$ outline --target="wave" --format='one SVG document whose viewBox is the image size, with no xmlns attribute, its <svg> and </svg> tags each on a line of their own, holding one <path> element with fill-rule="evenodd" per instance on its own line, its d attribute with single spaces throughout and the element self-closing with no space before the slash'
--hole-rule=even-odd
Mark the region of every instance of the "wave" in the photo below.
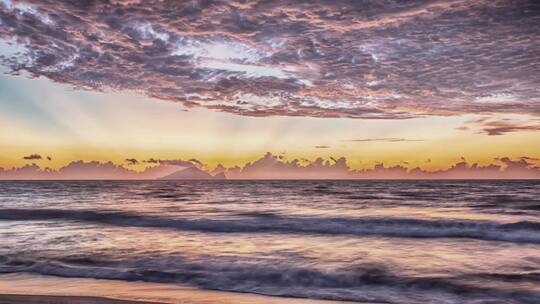
<svg viewBox="0 0 540 304">
<path fill-rule="evenodd" d="M 73 210 L 49 209 L 0 209 L 0 220 L 24 221 L 47 220 L 62 220 L 94 223 L 126 227 L 143 227 L 173 229 L 177 230 L 220 233 L 269 233 L 302 234 L 347 235 L 367 236 L 372 235 L 390 237 L 417 238 L 464 238 L 493 241 L 540 244 L 540 222 L 523 221 L 512 223 L 502 223 L 491 221 L 453 220 L 428 220 L 422 219 L 386 217 L 382 218 L 368 217 L 320 217 L 282 216 L 277 214 L 261 213 L 243 213 L 226 219 L 188 218 L 170 218 L 115 211 Z"/>
<path fill-rule="evenodd" d="M 491 283 L 485 285 L 466 283 L 462 277 L 407 277 L 395 275 L 382 265 L 358 265 L 344 269 L 323 270 L 280 264 L 257 264 L 215 259 L 199 261 L 187 260 L 180 257 L 153 257 L 145 259 L 121 260 L 101 260 L 88 257 L 45 259 L 21 258 L 21 255 L 0 256 L 0 273 L 22 272 L 67 277 L 76 277 L 169 283 L 180 283 L 200 288 L 231 291 L 257 293 L 269 295 L 349 301 L 364 301 L 394 303 L 470 303 L 477 299 L 488 300 L 508 300 L 503 303 L 540 303 L 540 294 L 520 289 L 494 287 L 493 280 L 506 280 L 507 276 L 518 278 L 522 281 L 538 282 L 538 273 L 512 274 L 486 274 L 468 275 L 477 278 L 482 278 Z M 455 301 L 436 301 L 441 297 Z"/>
</svg>

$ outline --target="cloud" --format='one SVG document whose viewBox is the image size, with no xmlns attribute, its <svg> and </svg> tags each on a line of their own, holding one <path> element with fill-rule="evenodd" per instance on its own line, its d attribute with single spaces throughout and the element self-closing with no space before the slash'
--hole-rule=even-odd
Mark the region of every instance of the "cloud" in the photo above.
<svg viewBox="0 0 540 304">
<path fill-rule="evenodd" d="M 331 147 L 327 145 L 317 145 L 312 148 L 321 149 L 326 149 Z"/>
<path fill-rule="evenodd" d="M 177 166 L 171 166 L 163 165 L 147 168 L 141 172 L 135 171 L 115 164 L 111 162 L 103 162 L 93 161 L 87 162 L 81 160 L 71 162 L 67 165 L 56 170 L 45 168 L 41 168 L 35 164 L 29 165 L 19 168 L 6 169 L 0 168 L 0 180 L 21 180 L 47 179 L 60 180 L 92 180 L 123 179 L 155 179 L 172 173 L 179 169 Z"/>
<path fill-rule="evenodd" d="M 38 154 L 31 154 L 27 156 L 24 156 L 23 159 L 25 160 L 41 160 L 42 158 L 42 156 Z"/>
<path fill-rule="evenodd" d="M 478 133 L 484 133 L 490 136 L 494 136 L 503 135 L 514 132 L 531 131 L 540 131 L 540 120 L 536 119 L 523 120 L 511 119 L 507 118 L 503 119 L 491 118 L 484 117 L 478 119 L 472 120 L 465 123 L 478 129 Z M 471 129 L 467 126 L 461 126 L 462 130 Z"/>
<path fill-rule="evenodd" d="M 135 91 L 155 98 L 177 102 L 187 107 L 201 107 L 249 116 L 287 115 L 292 116 L 374 118 L 398 119 L 436 115 L 460 115 L 466 113 L 503 113 L 540 115 L 540 27 L 540 4 L 532 0 L 504 1 L 481 0 L 427 1 L 354 1 L 342 0 L 294 1 L 290 0 L 237 2 L 231 1 L 79 1 L 1 0 L 0 5 L 0 39 L 23 51 L 0 59 L 13 73 L 36 77 L 41 76 L 82 89 Z"/>
<path fill-rule="evenodd" d="M 270 153 L 266 154 L 255 161 L 229 168 L 219 165 L 211 172 L 206 165 L 197 161 L 197 167 L 192 161 L 176 160 L 159 161 L 157 165 L 149 167 L 140 172 L 109 162 L 104 163 L 95 161 L 88 162 L 80 161 L 74 161 L 57 170 L 41 168 L 35 164 L 9 169 L 0 168 L 0 180 L 15 179 L 157 179 L 187 168 L 225 177 L 229 179 L 540 179 L 540 164 L 538 158 L 525 156 L 514 159 L 507 157 L 498 157 L 492 164 L 482 165 L 468 162 L 465 158 L 461 157 L 461 161 L 443 170 L 431 171 L 418 167 L 412 167 L 409 162 L 401 161 L 396 165 L 389 166 L 380 162 L 367 169 L 354 169 L 349 167 L 348 160 L 344 157 L 323 159 L 317 158 L 313 160 L 301 159 L 288 160 L 284 157 Z"/>
<path fill-rule="evenodd" d="M 416 139 L 398 138 L 365 138 L 361 139 L 354 139 L 344 140 L 342 141 L 349 142 L 413 142 L 424 141 L 421 139 Z"/>
<path fill-rule="evenodd" d="M 198 167 L 202 164 L 200 161 L 193 159 L 185 161 L 187 160 L 176 159 L 178 160 L 159 160 L 159 164 L 166 165 L 176 166 L 185 167 Z"/>
<path fill-rule="evenodd" d="M 150 158 L 150 159 L 141 161 L 144 163 L 151 164 L 156 164 L 173 166 L 186 167 L 202 167 L 203 165 L 199 160 L 195 159 L 186 160 L 178 159 L 166 160 Z"/>
<path fill-rule="evenodd" d="M 160 161 L 153 158 L 151 158 L 147 160 L 143 160 L 143 162 L 151 164 L 158 164 L 159 162 Z"/>
<path fill-rule="evenodd" d="M 527 156 L 523 156 L 519 159 L 522 159 L 528 161 L 540 161 L 540 158 L 529 157 Z"/>
<path fill-rule="evenodd" d="M 125 161 L 128 165 L 134 165 L 139 164 L 139 161 L 137 159 L 133 158 L 126 158 Z"/>
<path fill-rule="evenodd" d="M 540 124 L 536 125 L 524 124 L 500 121 L 496 122 L 491 122 L 484 124 L 483 128 L 483 132 L 484 132 L 491 136 L 498 135 L 502 135 L 508 133 L 520 131 L 540 131 Z"/>
<path fill-rule="evenodd" d="M 476 163 L 469 163 L 462 156 L 460 162 L 452 165 L 447 169 L 430 171 L 417 167 L 410 167 L 410 162 L 402 161 L 396 166 L 388 166 L 383 163 L 378 163 L 372 168 L 356 170 L 349 167 L 347 163 L 347 159 L 343 157 L 326 159 L 318 158 L 312 161 L 298 159 L 286 160 L 267 152 L 263 157 L 242 167 L 236 167 L 228 169 L 221 166 L 217 172 L 223 172 L 228 179 L 521 179 L 525 178 L 540 179 L 540 167 L 533 162 L 533 158 L 527 157 L 522 157 L 516 160 L 505 157 L 497 159 L 495 163 L 483 166 Z"/>
</svg>

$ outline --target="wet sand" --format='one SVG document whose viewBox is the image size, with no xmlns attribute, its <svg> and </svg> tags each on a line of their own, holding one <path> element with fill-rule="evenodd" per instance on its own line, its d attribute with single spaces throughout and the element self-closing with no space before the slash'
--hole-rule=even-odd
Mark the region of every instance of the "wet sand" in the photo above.
<svg viewBox="0 0 540 304">
<path fill-rule="evenodd" d="M 156 302 L 148 302 L 134 301 L 113 299 L 102 297 L 93 297 L 71 296 L 61 296 L 39 295 L 28 295 L 6 294 L 4 295 L 0 295 L 0 304 L 13 304 L 17 303 L 28 304 L 93 304 L 156 304 Z"/>
<path fill-rule="evenodd" d="M 0 304 L 143 304 L 154 303 L 211 304 L 324 304 L 340 304 L 352 302 L 332 301 L 326 301 L 267 296 L 241 293 L 204 290 L 174 285 L 153 283 L 71 278 L 65 278 L 24 274 L 9 274 L 0 276 Z"/>
</svg>

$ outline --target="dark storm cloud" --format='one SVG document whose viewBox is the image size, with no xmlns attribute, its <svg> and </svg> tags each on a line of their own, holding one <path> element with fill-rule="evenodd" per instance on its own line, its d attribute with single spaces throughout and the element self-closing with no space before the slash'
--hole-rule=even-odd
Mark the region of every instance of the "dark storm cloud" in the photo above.
<svg viewBox="0 0 540 304">
<path fill-rule="evenodd" d="M 38 154 L 31 154 L 27 156 L 24 156 L 23 159 L 25 160 L 41 160 L 42 158 L 42 156 Z"/>
<path fill-rule="evenodd" d="M 26 51 L 2 59 L 14 73 L 24 72 L 31 77 L 44 76 L 57 82 L 70 84 L 78 88 L 98 90 L 133 90 L 156 98 L 178 102 L 188 107 L 198 106 L 249 116 L 289 115 L 294 116 L 383 118 L 397 119 L 432 115 L 457 115 L 465 113 L 514 113 L 540 115 L 540 2 L 523 0 L 387 1 L 320 0 L 316 1 L 149 1 L 26 1 L 0 0 L 0 38 Z"/>
</svg>

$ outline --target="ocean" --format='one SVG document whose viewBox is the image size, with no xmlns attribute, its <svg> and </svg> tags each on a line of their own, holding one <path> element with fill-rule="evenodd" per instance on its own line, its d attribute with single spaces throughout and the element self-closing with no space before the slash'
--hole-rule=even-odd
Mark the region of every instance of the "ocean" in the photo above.
<svg viewBox="0 0 540 304">
<path fill-rule="evenodd" d="M 383 181 L 24 181 L 0 181 L 0 273 L 26 273 L 63 277 L 155 282 L 188 286 L 196 288 L 278 296 L 346 301 L 367 301 L 389 303 L 491 303 L 540 303 L 540 181 Z"/>
</svg>

